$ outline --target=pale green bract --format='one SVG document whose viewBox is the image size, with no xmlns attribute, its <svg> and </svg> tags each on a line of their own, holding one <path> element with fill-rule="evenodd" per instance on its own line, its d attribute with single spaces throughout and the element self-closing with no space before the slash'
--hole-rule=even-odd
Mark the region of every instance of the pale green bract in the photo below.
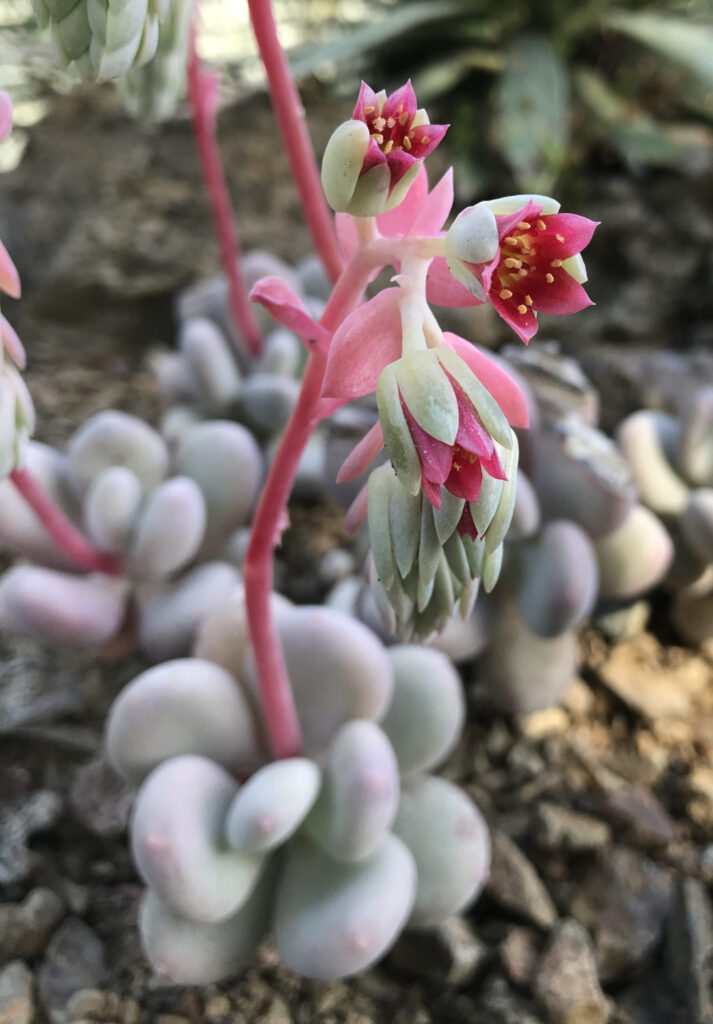
<svg viewBox="0 0 713 1024">
<path fill-rule="evenodd" d="M 195 4 L 193 0 L 172 0 L 167 16 L 160 25 L 156 51 L 152 59 L 145 63 L 133 66 L 117 83 L 119 92 L 126 107 L 133 116 L 153 123 L 166 120 L 172 116 L 186 89 L 186 69 L 191 23 Z"/>
</svg>

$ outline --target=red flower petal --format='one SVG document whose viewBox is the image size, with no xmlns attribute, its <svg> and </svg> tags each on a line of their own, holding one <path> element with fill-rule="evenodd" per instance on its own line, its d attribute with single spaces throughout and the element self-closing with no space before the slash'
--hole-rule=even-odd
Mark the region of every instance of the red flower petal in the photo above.
<svg viewBox="0 0 713 1024">
<path fill-rule="evenodd" d="M 599 223 L 575 214 L 559 213 L 540 218 L 546 226 L 545 231 L 538 234 L 536 241 L 538 255 L 549 260 L 557 258 L 564 259 L 581 252 L 589 243 L 595 230 Z"/>
<path fill-rule="evenodd" d="M 472 294 L 450 273 L 445 257 L 436 257 L 432 262 L 428 271 L 427 286 L 427 299 L 431 304 L 460 308 L 464 308 L 484 304 Z"/>
<path fill-rule="evenodd" d="M 506 236 L 510 235 L 512 231 L 520 222 L 524 221 L 528 222 L 537 217 L 541 212 L 542 206 L 530 199 L 523 208 L 510 214 L 500 215 L 495 216 L 498 231 L 501 242 Z"/>
<path fill-rule="evenodd" d="M 393 117 L 397 122 L 404 113 L 409 117 L 405 127 L 408 129 L 417 111 L 417 100 L 410 79 L 402 86 L 387 97 L 382 112 L 382 116 L 386 119 Z"/>
<path fill-rule="evenodd" d="M 497 291 L 493 290 L 490 294 L 491 302 L 498 313 L 502 318 L 515 332 L 526 345 L 537 332 L 538 324 L 532 308 L 528 308 L 526 314 L 518 313 L 515 297 L 505 300 L 501 299 Z"/>
<path fill-rule="evenodd" d="M 416 162 L 415 156 L 402 150 L 393 150 L 385 157 L 390 173 L 390 191 L 404 176 L 413 166 Z"/>
<path fill-rule="evenodd" d="M 352 450 L 344 461 L 336 478 L 337 483 L 349 482 L 362 474 L 382 449 L 384 444 L 381 425 L 379 421 L 370 429 Z"/>
<path fill-rule="evenodd" d="M 533 300 L 533 306 L 539 312 L 551 315 L 566 315 L 574 313 L 594 304 L 582 285 L 575 281 L 573 277 L 561 268 L 551 268 L 550 272 L 554 279 L 553 283 L 547 283 L 544 274 L 530 275 L 528 279 L 529 293 Z"/>
<path fill-rule="evenodd" d="M 480 459 L 482 469 L 495 479 L 499 479 L 504 481 L 508 479 L 504 469 L 496 450 L 488 457 L 484 457 Z"/>
<path fill-rule="evenodd" d="M 421 465 L 423 477 L 433 483 L 440 485 L 446 480 L 450 471 L 453 451 L 452 446 L 436 439 L 423 430 L 402 400 L 402 407 Z"/>
<path fill-rule="evenodd" d="M 472 462 L 467 458 L 459 458 L 457 454 L 453 460 L 453 466 L 445 484 L 446 489 L 456 497 L 463 498 L 467 501 L 477 501 L 480 492 L 482 481 L 482 469 L 480 461 L 475 457 Z"/>
<path fill-rule="evenodd" d="M 402 340 L 401 321 L 398 302 L 401 294 L 399 288 L 387 288 L 352 312 L 343 322 L 334 334 L 329 349 L 322 393 L 323 397 L 351 399 L 373 392 L 376 388 L 379 375 L 385 366 L 401 357 Z"/>
<path fill-rule="evenodd" d="M 303 339 L 316 341 L 320 346 L 325 346 L 329 343 L 330 333 L 312 318 L 301 300 L 285 281 L 276 277 L 267 277 L 258 281 L 251 290 L 250 299 L 259 302 L 267 309 L 276 321 L 294 332 Z"/>
<path fill-rule="evenodd" d="M 526 398 L 518 385 L 500 365 L 471 343 L 455 334 L 444 331 L 444 342 L 460 356 L 499 405 L 511 426 L 516 427 L 529 427 L 529 411 Z"/>
<path fill-rule="evenodd" d="M 371 137 L 367 151 L 364 157 L 360 174 L 363 174 L 374 166 L 383 164 L 387 162 L 387 158 L 382 151 L 373 137 Z"/>
<path fill-rule="evenodd" d="M 418 159 L 424 159 L 437 147 L 449 128 L 449 124 L 443 125 L 434 124 L 419 126 L 412 130 L 410 137 L 411 141 L 411 148 L 410 153 Z"/>
<path fill-rule="evenodd" d="M 360 120 L 367 123 L 367 116 L 365 112 L 365 107 L 376 107 L 376 95 L 372 89 L 362 80 L 357 102 L 352 115 L 352 120 Z"/>
<path fill-rule="evenodd" d="M 456 528 L 459 536 L 463 537 L 467 536 L 474 540 L 477 540 L 477 530 L 471 514 L 469 503 L 466 503 Z"/>
<path fill-rule="evenodd" d="M 471 403 L 458 384 L 447 374 L 453 387 L 458 407 L 459 421 L 455 443 L 465 450 L 473 454 L 481 456 L 489 456 L 494 451 L 494 442 L 481 422 Z"/>
</svg>

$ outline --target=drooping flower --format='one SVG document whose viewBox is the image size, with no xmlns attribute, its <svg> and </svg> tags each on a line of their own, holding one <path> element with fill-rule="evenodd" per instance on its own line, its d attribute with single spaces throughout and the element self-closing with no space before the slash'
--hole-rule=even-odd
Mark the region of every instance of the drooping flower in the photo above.
<svg viewBox="0 0 713 1024">
<path fill-rule="evenodd" d="M 558 213 L 559 205 L 546 197 L 516 196 L 479 204 L 462 212 L 454 223 L 446 239 L 448 266 L 453 276 L 471 292 L 476 302 L 489 298 L 499 314 L 526 344 L 538 330 L 536 312 L 565 316 L 593 304 L 582 285 L 586 280 L 586 271 L 580 254 L 590 240 L 598 223 L 578 215 Z M 492 257 L 486 254 L 494 246 Z M 487 258 L 478 260 L 478 253 Z"/>
<path fill-rule="evenodd" d="M 425 110 L 417 108 L 416 96 L 410 81 L 389 96 L 383 90 L 376 94 L 366 83 L 362 84 L 352 119 L 339 126 L 332 135 L 325 150 L 322 166 L 322 182 L 327 199 L 334 210 L 361 217 L 378 215 L 393 209 L 402 202 L 418 173 L 423 160 L 433 151 L 445 134 L 448 125 L 431 125 Z"/>
</svg>

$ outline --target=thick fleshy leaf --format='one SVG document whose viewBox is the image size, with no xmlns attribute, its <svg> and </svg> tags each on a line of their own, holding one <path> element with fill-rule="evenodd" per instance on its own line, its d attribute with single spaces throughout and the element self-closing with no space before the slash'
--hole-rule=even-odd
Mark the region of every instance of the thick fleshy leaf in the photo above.
<svg viewBox="0 0 713 1024">
<path fill-rule="evenodd" d="M 434 236 L 442 229 L 453 203 L 453 169 L 449 168 L 421 204 L 408 232 L 409 237 L 424 236 Z"/>
<path fill-rule="evenodd" d="M 384 446 L 383 434 L 380 422 L 377 422 L 365 435 L 346 458 L 341 467 L 337 476 L 337 483 L 349 482 L 362 474 Z"/>
<path fill-rule="evenodd" d="M 483 304 L 481 300 L 477 298 L 450 273 L 445 257 L 436 257 L 432 262 L 428 272 L 427 285 L 427 300 L 432 304 L 457 308 L 464 308 Z"/>
<path fill-rule="evenodd" d="M 388 288 L 379 293 L 370 301 L 359 307 L 346 318 L 333 336 L 329 351 L 322 393 L 324 397 L 352 399 L 373 392 L 376 388 L 379 376 L 385 366 L 398 360 L 401 355 L 401 321 L 398 302 L 401 294 L 398 288 Z"/>
<path fill-rule="evenodd" d="M 21 293 L 21 286 L 18 272 L 4 245 L 0 241 L 0 290 L 15 299 L 19 298 Z"/>
<path fill-rule="evenodd" d="M 261 303 L 270 313 L 276 321 L 294 332 L 304 340 L 315 341 L 322 347 L 329 343 L 329 333 L 311 317 L 303 302 L 284 280 L 277 277 L 266 277 L 257 282 L 250 293 L 251 300 Z"/>
<path fill-rule="evenodd" d="M 529 412 L 526 397 L 518 385 L 503 368 L 474 345 L 454 333 L 444 332 L 444 343 L 459 355 L 498 404 L 512 427 L 529 427 Z"/>
</svg>

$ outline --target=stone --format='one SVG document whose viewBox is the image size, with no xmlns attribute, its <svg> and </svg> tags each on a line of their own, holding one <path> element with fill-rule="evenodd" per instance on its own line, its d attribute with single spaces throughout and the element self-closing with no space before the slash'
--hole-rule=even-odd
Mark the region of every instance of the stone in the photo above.
<svg viewBox="0 0 713 1024">
<path fill-rule="evenodd" d="M 13 960 L 0 970 L 0 1024 L 32 1024 L 35 1010 L 33 990 L 33 981 L 31 972 L 21 960 Z"/>
<path fill-rule="evenodd" d="M 209 1024 L 222 1024 L 223 1020 L 227 1021 L 232 1012 L 231 1002 L 227 997 L 221 994 L 210 997 L 206 1002 L 204 1008 L 204 1015 Z"/>
<path fill-rule="evenodd" d="M 665 953 L 666 973 L 688 1011 L 690 1020 L 702 1024 L 713 1022 L 713 916 L 710 899 L 704 885 L 696 879 L 678 877 L 675 885 L 670 916 L 668 921 Z"/>
<path fill-rule="evenodd" d="M 594 618 L 594 624 L 613 644 L 635 639 L 644 632 L 648 624 L 651 613 L 651 606 L 648 601 L 641 599 L 622 607 L 599 612 Z"/>
<path fill-rule="evenodd" d="M 537 741 L 547 736 L 565 733 L 570 724 L 570 717 L 564 709 L 557 707 L 543 709 L 518 718 L 517 723 L 519 730 L 524 737 L 532 741 Z"/>
<path fill-rule="evenodd" d="M 103 1022 L 115 1020 L 119 1017 L 121 999 L 114 993 L 98 989 L 81 989 L 73 994 L 67 1002 L 65 1009 L 65 1015 L 70 1022 L 80 1022 L 86 1019 Z"/>
<path fill-rule="evenodd" d="M 589 935 L 575 920 L 567 919 L 557 925 L 550 941 L 537 966 L 535 982 L 535 992 L 537 1000 L 546 1011 L 551 1024 L 604 1024 L 609 1018 L 609 1004 L 599 984 L 593 947 Z"/>
<path fill-rule="evenodd" d="M 599 670 L 603 682 L 621 700 L 631 708 L 649 720 L 672 717 L 683 718 L 690 714 L 695 700 L 713 682 L 713 667 L 706 660 L 694 653 L 675 648 L 662 648 L 652 636 L 645 634 L 635 640 L 618 644 L 612 648 L 608 657 Z"/>
<path fill-rule="evenodd" d="M 126 829 L 135 793 L 100 755 L 77 767 L 70 789 L 69 798 L 70 806 L 75 816 L 89 831 L 102 838 L 121 835 Z"/>
<path fill-rule="evenodd" d="M 43 952 L 52 934 L 59 923 L 65 911 L 64 901 L 52 889 L 38 888 L 31 891 L 22 903 L 0 903 L 0 964 L 14 957 L 27 958 L 36 956 Z"/>
<path fill-rule="evenodd" d="M 512 992 L 504 978 L 494 977 L 485 982 L 482 999 L 483 1016 L 472 1017 L 466 1013 L 450 1018 L 454 1021 L 466 1021 L 475 1024 L 541 1024 L 540 1018 L 535 1013 L 533 1008 L 519 996 Z M 433 1018 L 440 1023 L 441 1018 L 437 1016 Z M 480 1009 L 480 999 L 477 1007 Z"/>
<path fill-rule="evenodd" d="M 534 837 L 539 846 L 545 849 L 569 851 L 579 853 L 600 849 L 610 841 L 611 831 L 606 823 L 590 816 L 582 814 L 552 803 L 542 802 L 537 805 L 533 825 Z"/>
<path fill-rule="evenodd" d="M 573 917 L 592 934 L 600 979 L 605 984 L 624 979 L 645 965 L 651 953 L 660 941 L 671 900 L 671 877 L 669 872 L 633 850 L 622 847 L 612 847 L 603 852 L 598 863 L 592 866 L 570 902 L 570 911 Z"/>
<path fill-rule="evenodd" d="M 492 834 L 492 860 L 491 871 L 486 890 L 492 899 L 501 907 L 544 929 L 550 929 L 557 919 L 557 911 L 549 894 L 534 867 L 514 842 L 501 832 L 495 830 Z"/>
<path fill-rule="evenodd" d="M 81 990 L 99 988 L 107 973 L 104 946 L 95 932 L 78 917 L 69 917 L 62 924 L 51 939 L 38 973 L 38 988 L 40 999 L 50 1020 L 59 1024 L 63 1020 L 67 1003 L 73 995 Z"/>
<path fill-rule="evenodd" d="M 403 933 L 389 954 L 388 963 L 396 971 L 412 977 L 429 980 L 441 985 L 460 986 L 470 983 L 491 959 L 490 950 L 475 934 L 463 918 L 452 916 L 436 927 L 425 929 L 409 929 Z"/>
<path fill-rule="evenodd" d="M 501 962 L 506 973 L 511 981 L 516 985 L 522 988 L 531 988 L 535 975 L 535 971 L 540 954 L 538 934 L 532 929 L 525 927 L 516 927 L 511 929 L 499 949 Z"/>
<path fill-rule="evenodd" d="M 625 830 L 628 837 L 632 840 L 646 846 L 665 846 L 676 837 L 675 823 L 659 799 L 643 785 L 621 781 L 612 776 L 606 780 L 601 772 L 599 778 L 600 783 L 604 781 L 602 792 L 604 806 L 603 811 L 614 823 Z"/>
<path fill-rule="evenodd" d="M 50 790 L 37 790 L 29 796 L 7 806 L 0 811 L 0 884 L 11 884 L 22 880 L 30 873 L 35 858 L 27 846 L 28 838 L 36 832 L 51 828 L 59 818 L 62 808 L 62 801 L 58 794 Z"/>
</svg>

